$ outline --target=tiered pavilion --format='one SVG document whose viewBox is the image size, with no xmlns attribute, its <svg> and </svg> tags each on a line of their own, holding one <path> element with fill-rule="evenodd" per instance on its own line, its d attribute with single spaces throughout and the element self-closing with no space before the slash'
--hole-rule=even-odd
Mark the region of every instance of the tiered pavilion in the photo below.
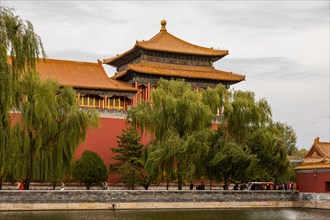
<svg viewBox="0 0 330 220">
<path fill-rule="evenodd" d="M 196 89 L 203 89 L 209 87 L 214 87 L 220 83 L 225 85 L 228 89 L 230 85 L 246 80 L 244 76 L 228 72 L 215 69 L 212 63 L 228 55 L 228 50 L 216 50 L 212 48 L 203 47 L 191 44 L 178 38 L 167 32 L 166 25 L 166 20 L 161 20 L 161 29 L 159 33 L 147 41 L 137 41 L 133 48 L 124 53 L 108 59 L 104 59 L 103 63 L 116 67 L 117 73 L 111 78 L 125 82 L 138 90 L 133 99 L 133 105 L 141 101 L 145 101 L 150 99 L 151 88 L 156 87 L 157 83 L 160 78 L 169 79 L 183 79 L 190 84 Z"/>
</svg>

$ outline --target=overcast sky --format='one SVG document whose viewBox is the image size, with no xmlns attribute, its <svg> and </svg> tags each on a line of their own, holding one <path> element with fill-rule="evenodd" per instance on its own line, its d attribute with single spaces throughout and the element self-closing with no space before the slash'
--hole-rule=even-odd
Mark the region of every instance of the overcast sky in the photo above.
<svg viewBox="0 0 330 220">
<path fill-rule="evenodd" d="M 310 149 L 315 137 L 319 136 L 321 141 L 329 142 L 329 25 L 329 1 L 173 1 L 121 1 L 18 1 L 0 0 L 2 6 L 12 7 L 21 18 L 32 22 L 36 32 L 42 39 L 48 57 L 52 58 L 94 62 L 98 59 L 108 58 L 132 48 L 137 40 L 148 40 L 159 32 L 161 19 L 167 20 L 167 30 L 172 34 L 188 42 L 202 46 L 229 50 L 229 55 L 214 64 L 217 69 L 238 73 L 246 76 L 246 81 L 237 84 L 230 88 L 252 91 L 256 94 L 257 98 L 265 98 L 271 106 L 274 120 L 286 123 L 294 128 L 297 134 L 297 147 Z M 107 68 L 109 75 L 113 75 L 114 69 Z"/>
</svg>

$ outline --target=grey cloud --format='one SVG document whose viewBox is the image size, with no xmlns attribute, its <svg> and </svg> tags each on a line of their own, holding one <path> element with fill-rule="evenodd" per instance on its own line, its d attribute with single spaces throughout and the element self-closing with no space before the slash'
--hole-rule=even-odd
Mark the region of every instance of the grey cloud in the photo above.
<svg viewBox="0 0 330 220">
<path fill-rule="evenodd" d="M 274 80 L 281 81 L 294 80 L 296 81 L 314 79 L 319 78 L 323 78 L 329 80 L 328 67 L 321 67 L 311 66 L 287 59 L 283 57 L 262 57 L 260 58 L 230 58 L 222 61 L 218 61 L 215 65 L 218 69 L 236 72 L 240 74 L 244 74 L 248 78 L 257 78 L 261 80 Z"/>
<path fill-rule="evenodd" d="M 61 59 L 78 61 L 93 62 L 97 62 L 98 59 L 102 59 L 109 56 L 110 55 L 104 54 L 92 53 L 75 50 L 62 50 L 60 51 L 47 51 L 47 58 L 56 59 Z"/>
<path fill-rule="evenodd" d="M 215 4 L 221 7 L 215 7 L 211 3 L 210 5 L 206 4 L 202 6 L 200 13 L 204 15 L 208 15 L 210 19 L 219 25 L 227 27 L 230 26 L 234 29 L 244 28 L 243 29 L 255 28 L 267 30 L 271 28 L 274 33 L 274 29 L 294 31 L 298 29 L 314 28 L 325 25 L 329 25 L 329 1 L 318 2 L 306 1 L 273 1 L 269 2 L 263 1 L 249 1 L 243 2 L 240 1 L 236 2 L 223 2 Z"/>
<path fill-rule="evenodd" d="M 330 115 L 328 114 L 326 115 L 319 115 L 312 117 L 308 120 L 308 124 L 318 126 L 316 125 L 324 124 L 324 122 L 328 122 L 330 118 Z M 329 129 L 329 123 L 328 125 L 328 131 Z"/>
<path fill-rule="evenodd" d="M 87 24 L 93 23 L 106 24 L 114 22 L 119 24 L 121 23 L 125 23 L 127 22 L 115 14 L 115 7 L 111 7 L 116 5 L 109 2 L 104 2 L 96 1 L 98 2 L 78 1 L 14 1 L 12 5 L 10 1 L 4 3 L 7 7 L 13 5 L 13 9 L 21 10 L 25 14 L 27 14 L 38 19 L 42 19 L 42 21 L 51 25 L 53 24 L 72 25 L 82 24 L 89 23 Z M 100 4 L 104 4 L 105 3 L 104 7 L 100 7 Z"/>
</svg>

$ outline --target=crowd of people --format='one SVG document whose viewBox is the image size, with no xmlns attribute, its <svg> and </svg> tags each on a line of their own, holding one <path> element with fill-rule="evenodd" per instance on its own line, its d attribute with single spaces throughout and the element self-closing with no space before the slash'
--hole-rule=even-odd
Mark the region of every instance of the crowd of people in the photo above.
<svg viewBox="0 0 330 220">
<path fill-rule="evenodd" d="M 297 185 L 294 183 L 287 182 L 285 183 L 259 183 L 257 182 L 253 183 L 253 182 L 249 184 L 243 183 L 239 186 L 237 183 L 233 188 L 233 190 L 297 190 Z"/>
<path fill-rule="evenodd" d="M 252 182 L 250 183 L 244 183 L 240 184 L 240 185 L 236 183 L 233 188 L 233 190 L 298 190 L 296 183 L 292 183 L 288 182 L 284 183 L 261 182 Z M 195 188 L 197 190 L 205 190 L 205 185 L 203 181 L 201 181 Z M 109 190 L 108 185 L 106 181 L 103 181 L 100 187 L 101 190 Z M 19 181 L 16 182 L 17 188 L 17 190 L 24 190 L 24 184 Z M 143 185 L 144 190 L 148 190 L 150 184 L 146 181 Z M 190 191 L 194 189 L 194 184 L 191 180 L 189 187 Z M 60 190 L 64 190 L 65 186 L 65 185 L 62 181 L 60 188 Z M 225 186 L 223 188 L 225 191 Z"/>
</svg>

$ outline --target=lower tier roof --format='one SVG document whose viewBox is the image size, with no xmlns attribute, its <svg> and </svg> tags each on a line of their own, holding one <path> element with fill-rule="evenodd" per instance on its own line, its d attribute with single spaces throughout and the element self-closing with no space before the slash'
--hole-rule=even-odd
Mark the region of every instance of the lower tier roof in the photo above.
<svg viewBox="0 0 330 220">
<path fill-rule="evenodd" d="M 61 85 L 75 87 L 75 88 L 98 89 L 106 90 L 129 91 L 136 91 L 136 89 L 132 87 L 128 84 L 124 82 L 109 78 L 106 73 L 101 63 L 82 62 L 62 60 L 48 59 L 38 59 L 36 67 L 40 75 L 41 79 L 50 79 L 57 80 Z"/>
<path fill-rule="evenodd" d="M 236 83 L 245 80 L 245 76 L 225 71 L 217 70 L 211 67 L 195 66 L 182 65 L 162 63 L 156 62 L 142 61 L 138 63 L 128 65 L 127 69 L 123 71 L 116 74 L 112 79 L 119 79 L 126 75 L 131 71 L 132 71 L 144 74 L 157 75 L 160 77 L 163 76 L 177 77 L 184 78 L 205 79 L 219 81 L 227 81 Z"/>
</svg>

